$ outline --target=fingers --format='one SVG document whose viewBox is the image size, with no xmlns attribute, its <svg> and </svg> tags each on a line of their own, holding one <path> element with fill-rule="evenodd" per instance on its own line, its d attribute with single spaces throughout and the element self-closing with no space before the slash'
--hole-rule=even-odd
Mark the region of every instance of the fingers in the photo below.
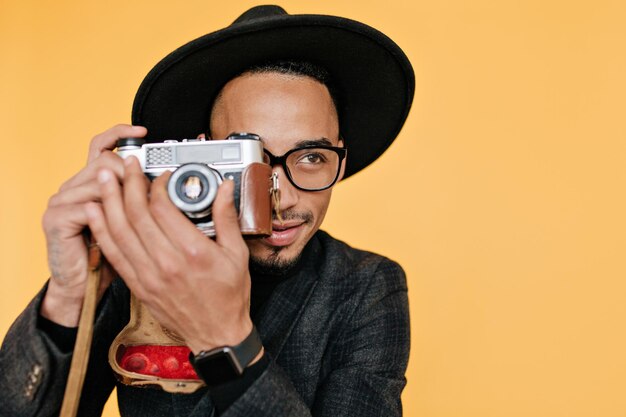
<svg viewBox="0 0 626 417">
<path fill-rule="evenodd" d="M 49 199 L 48 206 L 53 207 L 83 203 L 93 201 L 100 201 L 99 183 L 95 180 L 93 180 L 87 183 L 61 191 L 54 195 Z"/>
<path fill-rule="evenodd" d="M 67 282 L 72 282 L 80 286 L 84 281 L 84 275 L 78 266 L 86 264 L 86 255 L 85 246 L 82 234 L 84 229 L 88 224 L 84 204 L 91 202 L 99 203 L 102 199 L 100 185 L 97 180 L 95 169 L 104 166 L 109 167 L 109 171 L 119 178 L 123 171 L 122 159 L 108 151 L 108 155 L 103 154 L 99 161 L 92 166 L 88 166 L 72 179 L 65 184 L 59 191 L 49 199 L 47 208 L 42 219 L 42 224 L 48 248 L 48 263 L 52 276 Z"/>
<path fill-rule="evenodd" d="M 91 141 L 88 154 L 88 163 L 94 161 L 104 150 L 112 150 L 116 147 L 116 143 L 118 139 L 130 137 L 135 138 L 139 138 L 144 137 L 147 133 L 147 129 L 142 126 L 135 126 L 123 124 L 119 124 L 95 136 Z"/>
<path fill-rule="evenodd" d="M 105 257 L 108 263 L 113 266 L 117 273 L 122 276 L 129 286 L 137 282 L 137 275 L 126 256 L 113 240 L 109 231 L 101 205 L 96 203 L 89 203 L 82 206 L 88 221 L 88 226 L 93 236 L 102 250 Z M 132 287 L 139 287 L 136 284 Z"/>
<path fill-rule="evenodd" d="M 88 154 L 88 163 L 86 167 L 77 174 L 64 183 L 61 187 L 62 190 L 91 181 L 101 169 L 106 168 L 113 170 L 118 178 L 121 179 L 123 175 L 123 168 L 122 159 L 110 151 L 115 148 L 118 139 L 132 137 L 138 138 L 143 137 L 147 134 L 147 128 L 140 126 L 135 126 L 119 124 L 96 136 L 91 141 Z"/>
<path fill-rule="evenodd" d="M 171 256 L 175 254 L 174 247 L 160 228 L 150 212 L 148 198 L 149 182 L 142 171 L 137 159 L 131 156 L 124 161 L 125 169 L 123 184 L 124 206 L 127 215 L 131 225 L 141 241 L 144 247 L 148 248 L 157 261 L 167 254 Z"/>
<path fill-rule="evenodd" d="M 90 203 L 86 205 L 90 228 L 98 241 L 107 259 L 126 281 L 132 291 L 145 289 L 149 292 L 155 276 L 161 279 L 175 278 L 180 272 L 182 265 L 203 262 L 236 253 L 236 260 L 247 256 L 247 248 L 241 235 L 237 213 L 234 206 L 234 182 L 226 181 L 220 186 L 212 208 L 217 236 L 216 243 L 206 238 L 196 227 L 170 200 L 166 187 L 170 175 L 168 171 L 149 184 L 136 158 L 130 157 L 124 161 L 125 171 L 121 187 L 112 171 L 104 169 L 97 174 L 103 204 Z M 217 247 L 221 247 L 226 253 L 219 251 Z"/>
<path fill-rule="evenodd" d="M 47 209 L 42 218 L 42 226 L 46 234 L 61 239 L 67 239 L 80 233 L 87 223 L 87 219 L 83 210 L 82 204 L 68 204 L 63 206 L 52 206 Z"/>
<path fill-rule="evenodd" d="M 199 253 L 199 249 L 207 246 L 211 247 L 212 242 L 201 233 L 196 227 L 170 200 L 167 190 L 167 183 L 172 173 L 166 172 L 153 181 L 150 190 L 150 212 L 160 228 L 170 241 L 178 248 L 183 251 L 189 257 L 194 257 Z"/>
<path fill-rule="evenodd" d="M 111 170 L 120 181 L 121 181 L 124 172 L 123 159 L 114 153 L 109 151 L 104 151 L 88 165 L 67 181 L 60 187 L 60 191 L 64 191 L 70 188 L 85 184 L 96 180 L 97 174 L 99 171 L 105 168 Z"/>
<path fill-rule="evenodd" d="M 131 290 L 140 289 L 137 279 L 139 272 L 146 274 L 153 269 L 152 259 L 132 227 L 125 212 L 121 188 L 111 171 L 105 169 L 98 173 L 98 180 L 100 184 L 102 199 L 102 210 L 97 210 L 98 206 L 93 204 L 87 205 L 90 229 L 94 227 L 92 231 L 109 262 L 124 278 Z"/>
<path fill-rule="evenodd" d="M 50 198 L 41 223 L 45 234 L 48 253 L 48 262 L 52 279 L 51 284 L 63 289 L 55 296 L 45 296 L 49 302 L 75 295 L 75 299 L 82 299 L 86 277 L 87 253 L 83 234 L 85 227 L 89 226 L 98 232 L 99 240 L 113 242 L 113 233 L 107 229 L 101 204 L 103 200 L 102 189 L 97 180 L 97 172 L 105 168 L 113 179 L 113 183 L 119 188 L 119 183 L 123 177 L 123 163 L 121 158 L 110 151 L 116 146 L 117 139 L 121 137 L 143 137 L 147 132 L 145 128 L 125 125 L 118 125 L 95 137 L 91 143 L 88 158 L 90 163 L 77 174 L 60 187 L 59 192 Z M 108 244 L 107 254 L 118 260 L 115 267 L 127 275 L 131 274 L 129 266 L 122 261 L 124 257 L 113 244 Z M 111 279 L 103 280 L 103 286 L 107 285 Z"/>
<path fill-rule="evenodd" d="M 213 243 L 199 232 L 194 224 L 171 202 L 167 190 L 167 183 L 172 173 L 167 172 L 156 179 L 152 184 L 150 202 L 150 211 L 161 229 L 170 240 L 190 255 L 195 254 L 197 246 L 204 246 Z M 243 248 L 248 250 L 242 237 L 237 213 L 234 204 L 234 182 L 226 179 L 219 188 L 216 198 L 212 206 L 212 216 L 216 231 L 216 244 L 229 251 L 236 249 L 239 251 Z"/>
<path fill-rule="evenodd" d="M 80 285 L 85 276 L 87 261 L 85 255 L 85 244 L 82 233 L 87 221 L 83 205 L 77 204 L 61 207 L 52 207 L 47 209 L 42 220 L 42 225 L 46 238 L 48 254 L 48 264 L 52 278 L 57 280 L 65 286 L 73 286 Z M 79 291 L 81 297 L 85 291 Z"/>
<path fill-rule="evenodd" d="M 234 181 L 230 180 L 226 180 L 219 188 L 212 210 L 216 233 L 216 241 L 218 245 L 224 248 L 237 248 L 246 247 L 242 237 L 237 213 L 234 202 Z"/>
</svg>

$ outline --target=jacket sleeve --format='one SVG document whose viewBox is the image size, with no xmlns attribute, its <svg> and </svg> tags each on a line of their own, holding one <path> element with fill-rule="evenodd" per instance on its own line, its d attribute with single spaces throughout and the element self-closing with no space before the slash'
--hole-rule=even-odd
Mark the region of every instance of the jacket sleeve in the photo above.
<svg viewBox="0 0 626 417">
<path fill-rule="evenodd" d="M 47 286 L 45 286 L 35 297 L 12 325 L 4 339 L 0 353 L 0 416 L 47 416 L 58 415 L 62 402 L 72 354 L 61 351 L 44 331 L 40 330 L 37 325 L 40 308 Z M 77 415 L 100 415 L 114 385 L 114 381 L 108 368 L 107 356 L 110 334 L 115 331 L 110 328 L 114 321 L 109 319 L 103 319 L 105 310 L 110 310 L 112 302 L 109 289 L 100 303 L 95 325 L 89 364 L 82 395 L 79 410 Z"/>
<path fill-rule="evenodd" d="M 367 286 L 363 292 L 349 300 L 354 309 L 339 333 L 333 336 L 334 342 L 329 346 L 331 369 L 318 385 L 313 403 L 309 407 L 298 394 L 285 371 L 273 360 L 267 369 L 243 395 L 226 410 L 222 417 L 251 416 L 308 416 L 327 417 L 350 416 L 402 416 L 401 393 L 406 383 L 405 374 L 408 361 L 410 338 L 408 300 L 405 275 L 400 266 L 393 262 L 385 259 L 377 267 L 373 276 L 361 283 Z"/>
</svg>

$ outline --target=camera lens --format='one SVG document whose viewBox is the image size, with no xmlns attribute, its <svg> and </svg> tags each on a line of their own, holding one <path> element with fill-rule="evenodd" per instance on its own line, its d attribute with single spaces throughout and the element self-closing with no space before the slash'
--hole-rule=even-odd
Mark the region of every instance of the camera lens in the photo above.
<svg viewBox="0 0 626 417">
<path fill-rule="evenodd" d="M 193 163 L 182 165 L 172 173 L 168 183 L 168 193 L 170 198 L 175 205 L 189 217 L 194 218 L 200 218 L 208 216 L 211 210 L 211 206 L 215 198 L 221 178 L 218 172 L 203 164 Z"/>
<path fill-rule="evenodd" d="M 184 200 L 188 200 L 190 202 L 197 201 L 206 189 L 204 188 L 202 183 L 201 178 L 195 175 L 190 175 L 185 178 L 181 183 L 180 195 Z"/>
</svg>

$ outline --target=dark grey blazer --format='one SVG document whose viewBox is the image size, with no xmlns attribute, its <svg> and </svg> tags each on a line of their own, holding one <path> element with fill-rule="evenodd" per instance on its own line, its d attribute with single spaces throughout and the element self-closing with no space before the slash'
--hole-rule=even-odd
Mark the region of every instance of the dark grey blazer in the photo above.
<svg viewBox="0 0 626 417">
<path fill-rule="evenodd" d="M 310 242 L 303 268 L 294 276 L 279 284 L 255 321 L 271 363 L 249 389 L 224 412 L 223 417 L 256 416 L 397 416 L 402 414 L 400 395 L 406 381 L 404 376 L 409 354 L 409 320 L 406 279 L 399 265 L 381 256 L 354 249 L 320 231 Z M 45 287 L 18 318 L 5 338 L 0 354 L 0 416 L 51 416 L 59 413 L 71 356 L 60 352 L 53 342 L 37 328 L 37 318 Z M 117 383 L 108 365 L 107 352 L 112 341 L 129 319 L 129 291 L 119 278 L 113 283 L 100 304 L 94 331 L 94 341 L 79 412 L 83 416 L 98 416 L 116 383 L 121 416 L 213 416 L 215 412 L 206 388 L 190 395 L 170 394 L 152 388 L 133 388 Z"/>
</svg>

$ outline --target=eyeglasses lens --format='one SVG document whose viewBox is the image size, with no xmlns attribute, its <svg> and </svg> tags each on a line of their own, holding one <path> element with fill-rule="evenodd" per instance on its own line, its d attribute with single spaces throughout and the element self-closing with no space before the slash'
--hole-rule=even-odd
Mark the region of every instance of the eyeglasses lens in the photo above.
<svg viewBox="0 0 626 417">
<path fill-rule="evenodd" d="M 301 188 L 314 190 L 326 187 L 333 183 L 337 175 L 339 167 L 339 155 L 333 150 L 321 148 L 306 148 L 297 150 L 289 154 L 286 160 L 286 164 L 292 179 L 295 184 Z"/>
</svg>

